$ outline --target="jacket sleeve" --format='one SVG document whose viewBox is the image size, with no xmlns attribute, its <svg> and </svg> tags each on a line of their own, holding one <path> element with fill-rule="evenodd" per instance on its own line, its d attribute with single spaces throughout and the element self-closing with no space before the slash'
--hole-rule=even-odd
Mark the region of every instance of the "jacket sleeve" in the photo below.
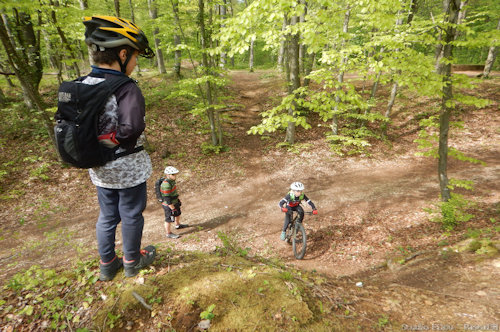
<svg viewBox="0 0 500 332">
<path fill-rule="evenodd" d="M 128 150 L 133 149 L 137 142 L 137 140 L 145 129 L 145 100 L 139 87 L 133 82 L 125 84 L 116 91 L 115 94 L 118 106 L 118 125 L 116 137 L 122 147 Z"/>
<path fill-rule="evenodd" d="M 316 208 L 313 202 L 304 194 L 304 200 L 310 205 L 313 210 L 316 210 Z"/>
<path fill-rule="evenodd" d="M 281 209 L 284 205 L 286 205 L 290 201 L 290 197 L 288 193 L 283 199 L 282 198 L 278 204 Z"/>
</svg>

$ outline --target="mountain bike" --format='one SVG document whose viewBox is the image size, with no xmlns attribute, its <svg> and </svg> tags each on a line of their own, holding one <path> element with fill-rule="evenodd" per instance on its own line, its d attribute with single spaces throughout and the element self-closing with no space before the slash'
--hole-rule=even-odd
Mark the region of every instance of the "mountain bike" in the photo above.
<svg viewBox="0 0 500 332">
<path fill-rule="evenodd" d="M 306 251 L 307 243 L 306 244 L 307 237 L 305 229 L 302 223 L 298 221 L 299 216 L 296 211 L 292 211 L 291 220 L 287 228 L 285 238 L 287 243 L 291 243 L 294 255 L 297 259 L 302 259 L 304 256 Z M 314 214 L 310 211 L 306 211 L 303 213 L 310 215 Z"/>
</svg>

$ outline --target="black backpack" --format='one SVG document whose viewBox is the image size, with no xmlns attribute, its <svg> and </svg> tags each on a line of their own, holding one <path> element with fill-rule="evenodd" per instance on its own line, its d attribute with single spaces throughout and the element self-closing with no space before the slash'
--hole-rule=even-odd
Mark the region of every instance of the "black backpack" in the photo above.
<svg viewBox="0 0 500 332">
<path fill-rule="evenodd" d="M 155 191 L 156 197 L 159 202 L 163 202 L 164 201 L 163 196 L 161 192 L 161 186 L 163 182 L 166 179 L 163 177 L 161 177 L 155 181 Z"/>
<path fill-rule="evenodd" d="M 120 147 L 108 148 L 98 142 L 98 121 L 110 96 L 122 85 L 133 80 L 126 76 L 113 75 L 99 83 L 92 85 L 82 83 L 84 76 L 72 81 L 63 82 L 59 87 L 58 100 L 58 108 L 55 114 L 56 125 L 54 127 L 56 147 L 63 162 L 78 168 L 88 168 L 102 166 L 112 160 L 142 150 L 142 146 L 130 151 L 126 151 L 118 154 L 114 153 Z"/>
</svg>

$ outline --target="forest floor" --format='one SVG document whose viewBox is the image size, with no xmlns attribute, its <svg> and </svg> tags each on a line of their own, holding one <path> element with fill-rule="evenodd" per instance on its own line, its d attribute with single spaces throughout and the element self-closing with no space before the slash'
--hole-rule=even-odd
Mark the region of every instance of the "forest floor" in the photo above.
<svg viewBox="0 0 500 332">
<path fill-rule="evenodd" d="M 329 290 L 331 298 L 338 298 L 340 293 L 349 294 L 358 315 L 376 312 L 396 324 L 391 328 L 405 330 L 498 330 L 500 322 L 500 256 L 482 253 L 489 247 L 500 246 L 500 118 L 498 109 L 500 77 L 480 83 L 479 94 L 494 102 L 480 111 L 465 107 L 457 111 L 454 117 L 464 120 L 463 129 L 450 131 L 450 145 L 486 163 L 481 165 L 449 159 L 448 177 L 474 180 L 474 191 L 458 191 L 476 204 L 471 210 L 475 217 L 450 232 L 444 232 L 438 223 L 431 222 L 425 208 L 430 208 L 438 201 L 439 191 L 436 159 L 417 156 L 418 117 L 431 111 L 437 101 L 401 98 L 394 110 L 386 141 L 373 142 L 366 155 L 341 157 L 333 155 L 323 137 L 329 126 L 315 118 L 312 131 L 297 130 L 297 150 L 275 147 L 284 138 L 284 131 L 262 136 L 247 135 L 246 130 L 260 122 L 259 112 L 270 108 L 283 95 L 284 86 L 278 75 L 271 71 L 232 71 L 229 90 L 235 105 L 228 113 L 224 128 L 229 151 L 207 158 L 198 149 L 206 134 L 187 130 L 196 125 L 189 114 L 175 115 L 177 108 L 158 99 L 150 105 L 154 110 L 147 133 L 149 142 L 155 148 L 151 154 L 155 174 L 149 181 L 149 202 L 145 212 L 144 245 L 154 243 L 173 251 L 201 251 L 210 253 L 222 245 L 218 232 L 224 232 L 253 255 L 269 258 L 276 257 L 292 268 L 318 273 L 337 284 Z M 70 266 L 75 260 L 96 256 L 95 222 L 99 212 L 94 190 L 86 171 L 60 168 L 51 170 L 51 179 L 46 183 L 24 181 L 33 202 L 7 201 L 1 213 L 0 257 L 2 284 L 16 273 L 36 264 L 48 267 Z M 304 225 L 307 231 L 307 253 L 303 260 L 295 260 L 290 246 L 278 239 L 284 220 L 278 204 L 292 181 L 302 181 L 306 187 L 306 193 L 318 208 L 318 216 L 305 216 Z M 191 227 L 179 231 L 180 240 L 165 239 L 163 210 L 154 197 L 153 183 L 167 164 L 179 168 L 178 186 L 182 202 L 182 221 Z M 378 328 L 390 328 L 391 324 L 378 320 Z M 471 250 L 471 242 L 482 243 Z M 363 282 L 362 288 L 354 285 Z"/>
</svg>

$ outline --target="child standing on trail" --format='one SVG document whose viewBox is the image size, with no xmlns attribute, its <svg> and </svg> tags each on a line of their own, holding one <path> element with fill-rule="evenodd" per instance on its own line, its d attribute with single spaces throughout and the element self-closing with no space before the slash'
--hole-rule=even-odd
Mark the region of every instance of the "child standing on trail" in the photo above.
<svg viewBox="0 0 500 332">
<path fill-rule="evenodd" d="M 117 154 L 123 150 L 127 152 L 126 156 L 107 162 L 104 166 L 89 168 L 89 173 L 92 183 L 96 186 L 100 212 L 96 225 L 96 231 L 100 263 L 100 280 L 105 281 L 112 280 L 123 266 L 126 277 L 132 277 L 138 274 L 140 270 L 152 264 L 156 255 L 156 248 L 151 245 L 141 249 L 144 221 L 143 212 L 146 206 L 147 194 L 146 181 L 152 173 L 152 167 L 149 155 L 142 147 L 145 140 L 143 133 L 145 126 L 145 102 L 142 92 L 134 82 L 130 81 L 117 89 L 109 99 L 99 119 L 98 126 L 100 143 L 111 147 L 118 146 Z M 137 65 L 137 56 L 153 57 L 154 53 L 148 45 L 148 41 L 144 33 L 132 22 L 117 17 L 105 16 L 93 16 L 84 18 L 86 44 L 90 47 L 92 60 L 95 64 L 90 74 L 83 79 L 81 84 L 92 85 L 121 76 L 129 76 Z M 118 258 L 115 251 L 115 241 L 117 225 L 121 222 L 123 258 Z"/>
<path fill-rule="evenodd" d="M 313 202 L 303 193 L 304 189 L 304 185 L 300 182 L 293 182 L 290 187 L 291 191 L 279 202 L 279 206 L 284 213 L 286 213 L 283 228 L 280 237 L 281 240 L 284 241 L 286 237 L 286 230 L 290 221 L 292 215 L 292 211 L 296 211 L 299 215 L 299 219 L 298 222 L 302 222 L 304 215 L 304 211 L 300 204 L 302 200 L 305 200 L 311 207 L 313 211 L 313 214 L 317 215 L 317 210 Z"/>
<path fill-rule="evenodd" d="M 180 237 L 180 236 L 171 232 L 171 224 L 175 222 L 175 228 L 178 229 L 189 227 L 185 224 L 180 224 L 181 206 L 181 202 L 177 191 L 176 180 L 176 174 L 180 172 L 175 167 L 171 166 L 167 166 L 164 171 L 165 175 L 165 179 L 161 185 L 161 192 L 163 199 L 162 206 L 164 210 L 165 214 L 165 226 L 166 234 L 167 238 L 176 239 Z"/>
</svg>

